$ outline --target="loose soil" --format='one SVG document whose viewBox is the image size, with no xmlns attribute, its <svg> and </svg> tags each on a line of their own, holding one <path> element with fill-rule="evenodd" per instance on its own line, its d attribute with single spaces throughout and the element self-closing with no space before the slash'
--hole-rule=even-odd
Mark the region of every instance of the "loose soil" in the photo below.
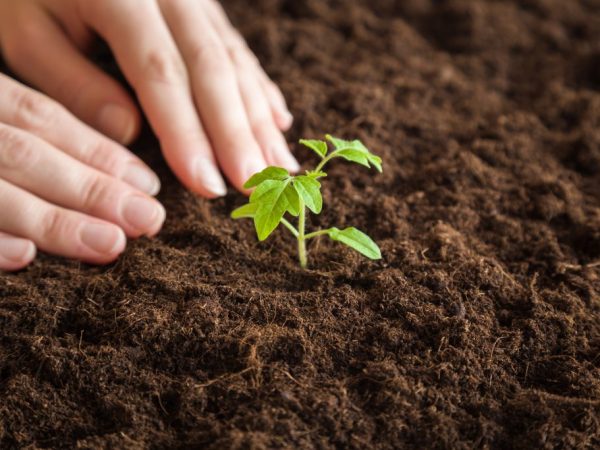
<svg viewBox="0 0 600 450">
<path fill-rule="evenodd" d="M 354 225 L 369 232 L 382 247 L 384 259 L 374 263 L 324 238 L 311 246 L 312 270 L 298 269 L 293 239 L 281 230 L 265 243 L 257 243 L 251 222 L 232 222 L 227 214 L 244 200 L 232 190 L 227 198 L 209 203 L 186 192 L 169 173 L 149 132 L 135 147 L 164 178 L 160 199 L 167 206 L 169 219 L 157 239 L 133 241 L 116 265 L 98 268 L 43 255 L 23 273 L 0 276 L 0 448 L 384 448 L 598 448 L 600 444 L 600 32 L 600 3 L 595 0 L 451 1 L 415 0 L 256 0 L 228 0 L 224 5 L 274 79 L 281 85 L 297 118 L 288 140 L 331 133 L 362 140 L 386 161 L 382 176 L 335 162 L 325 183 L 325 212 L 310 225 Z M 314 164 L 314 156 L 294 145 L 303 164 Z"/>
</svg>

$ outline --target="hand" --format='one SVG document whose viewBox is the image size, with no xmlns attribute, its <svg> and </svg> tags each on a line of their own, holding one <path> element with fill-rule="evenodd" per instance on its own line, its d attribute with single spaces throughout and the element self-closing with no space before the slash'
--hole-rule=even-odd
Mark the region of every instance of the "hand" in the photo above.
<svg viewBox="0 0 600 450">
<path fill-rule="evenodd" d="M 134 102 L 120 85 L 82 56 L 93 40 L 94 33 L 100 35 L 110 46 L 124 74 L 134 89 L 143 109 L 160 141 L 165 158 L 174 172 L 189 189 L 208 198 L 225 195 L 226 189 L 218 165 L 234 186 L 241 190 L 247 178 L 268 164 L 282 166 L 294 172 L 299 168 L 281 132 L 291 127 L 292 117 L 278 88 L 267 76 L 239 33 L 233 29 L 219 3 L 212 0 L 0 0 L 0 48 L 9 66 L 25 80 L 57 100 L 85 122 L 122 143 L 129 143 L 138 132 L 140 120 Z"/>
<path fill-rule="evenodd" d="M 82 123 L 56 102 L 0 74 L 0 270 L 17 270 L 29 264 L 35 257 L 36 247 L 48 252 L 92 263 L 106 263 L 115 259 L 125 248 L 126 237 L 152 236 L 159 231 L 165 218 L 165 209 L 152 197 L 161 187 L 155 174 L 129 151 Z"/>
</svg>

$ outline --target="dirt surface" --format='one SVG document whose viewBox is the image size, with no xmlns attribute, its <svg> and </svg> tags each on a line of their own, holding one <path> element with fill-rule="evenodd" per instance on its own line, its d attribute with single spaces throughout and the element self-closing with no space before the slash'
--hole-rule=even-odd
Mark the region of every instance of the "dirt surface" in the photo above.
<svg viewBox="0 0 600 450">
<path fill-rule="evenodd" d="M 311 246 L 312 271 L 297 267 L 294 241 L 282 231 L 263 244 L 257 243 L 251 222 L 231 222 L 227 213 L 244 199 L 232 191 L 226 199 L 208 203 L 186 192 L 169 173 L 149 132 L 136 147 L 161 175 L 165 186 L 160 196 L 170 217 L 158 238 L 131 243 L 123 257 L 112 267 L 96 268 L 44 255 L 24 272 L 0 277 L 0 448 L 311 448 L 334 449 L 357 448 L 598 448 L 600 444 L 600 54 L 600 3 L 596 0 L 450 1 L 416 0 L 255 0 L 230 0 L 224 5 L 288 98 L 297 120 L 288 140 L 331 132 L 347 138 L 358 137 L 385 159 L 383 176 L 335 162 L 325 183 L 325 213 L 310 225 L 354 225 L 369 232 L 382 247 L 384 260 L 374 263 L 324 239 Z M 301 161 L 312 165 L 314 156 L 296 147 Z"/>
</svg>

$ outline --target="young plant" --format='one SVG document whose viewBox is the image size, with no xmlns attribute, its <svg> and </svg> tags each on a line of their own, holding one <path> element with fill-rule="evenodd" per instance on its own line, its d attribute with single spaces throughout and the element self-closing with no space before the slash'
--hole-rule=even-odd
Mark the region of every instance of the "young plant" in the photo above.
<svg viewBox="0 0 600 450">
<path fill-rule="evenodd" d="M 297 238 L 299 261 L 302 268 L 307 268 L 307 258 L 306 241 L 319 236 L 325 235 L 352 248 L 368 258 L 375 260 L 381 258 L 380 249 L 370 237 L 353 226 L 342 230 L 335 227 L 306 233 L 305 225 L 307 208 L 315 214 L 320 214 L 323 204 L 320 179 L 327 176 L 324 170 L 326 164 L 337 157 L 368 167 L 373 166 L 382 173 L 382 159 L 370 152 L 359 140 L 346 141 L 326 134 L 326 141 L 316 140 L 300 140 L 301 144 L 315 152 L 322 159 L 314 170 L 306 171 L 305 175 L 291 176 L 285 168 L 269 167 L 251 177 L 243 186 L 247 189 L 254 189 L 247 204 L 233 211 L 231 215 L 232 219 L 253 218 L 259 241 L 264 241 L 281 223 Z M 297 228 L 284 217 L 286 213 L 299 219 Z M 333 147 L 333 151 L 329 150 L 327 140 Z"/>
</svg>

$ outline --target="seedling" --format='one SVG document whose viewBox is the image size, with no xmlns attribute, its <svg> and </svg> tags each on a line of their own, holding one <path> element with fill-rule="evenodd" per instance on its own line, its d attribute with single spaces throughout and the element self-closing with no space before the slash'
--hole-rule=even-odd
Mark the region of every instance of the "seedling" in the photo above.
<svg viewBox="0 0 600 450">
<path fill-rule="evenodd" d="M 347 141 L 326 135 L 326 141 L 316 140 L 300 140 L 301 144 L 315 152 L 322 159 L 314 170 L 308 170 L 304 175 L 292 176 L 286 169 L 271 166 L 252 176 L 243 186 L 247 189 L 254 189 L 247 204 L 233 211 L 231 215 L 232 219 L 253 218 L 259 241 L 264 241 L 281 223 L 297 238 L 299 261 L 302 268 L 307 268 L 307 258 L 306 241 L 320 236 L 325 235 L 352 248 L 372 260 L 382 259 L 379 247 L 368 235 L 353 227 L 341 230 L 335 227 L 306 233 L 305 226 L 307 209 L 316 214 L 321 214 L 323 203 L 320 179 L 328 176 L 324 170 L 326 164 L 337 157 L 368 167 L 373 166 L 382 173 L 382 159 L 370 152 L 359 140 Z M 299 219 L 297 228 L 284 217 L 286 213 Z M 333 146 L 333 151 L 329 149 L 327 141 Z"/>
</svg>

